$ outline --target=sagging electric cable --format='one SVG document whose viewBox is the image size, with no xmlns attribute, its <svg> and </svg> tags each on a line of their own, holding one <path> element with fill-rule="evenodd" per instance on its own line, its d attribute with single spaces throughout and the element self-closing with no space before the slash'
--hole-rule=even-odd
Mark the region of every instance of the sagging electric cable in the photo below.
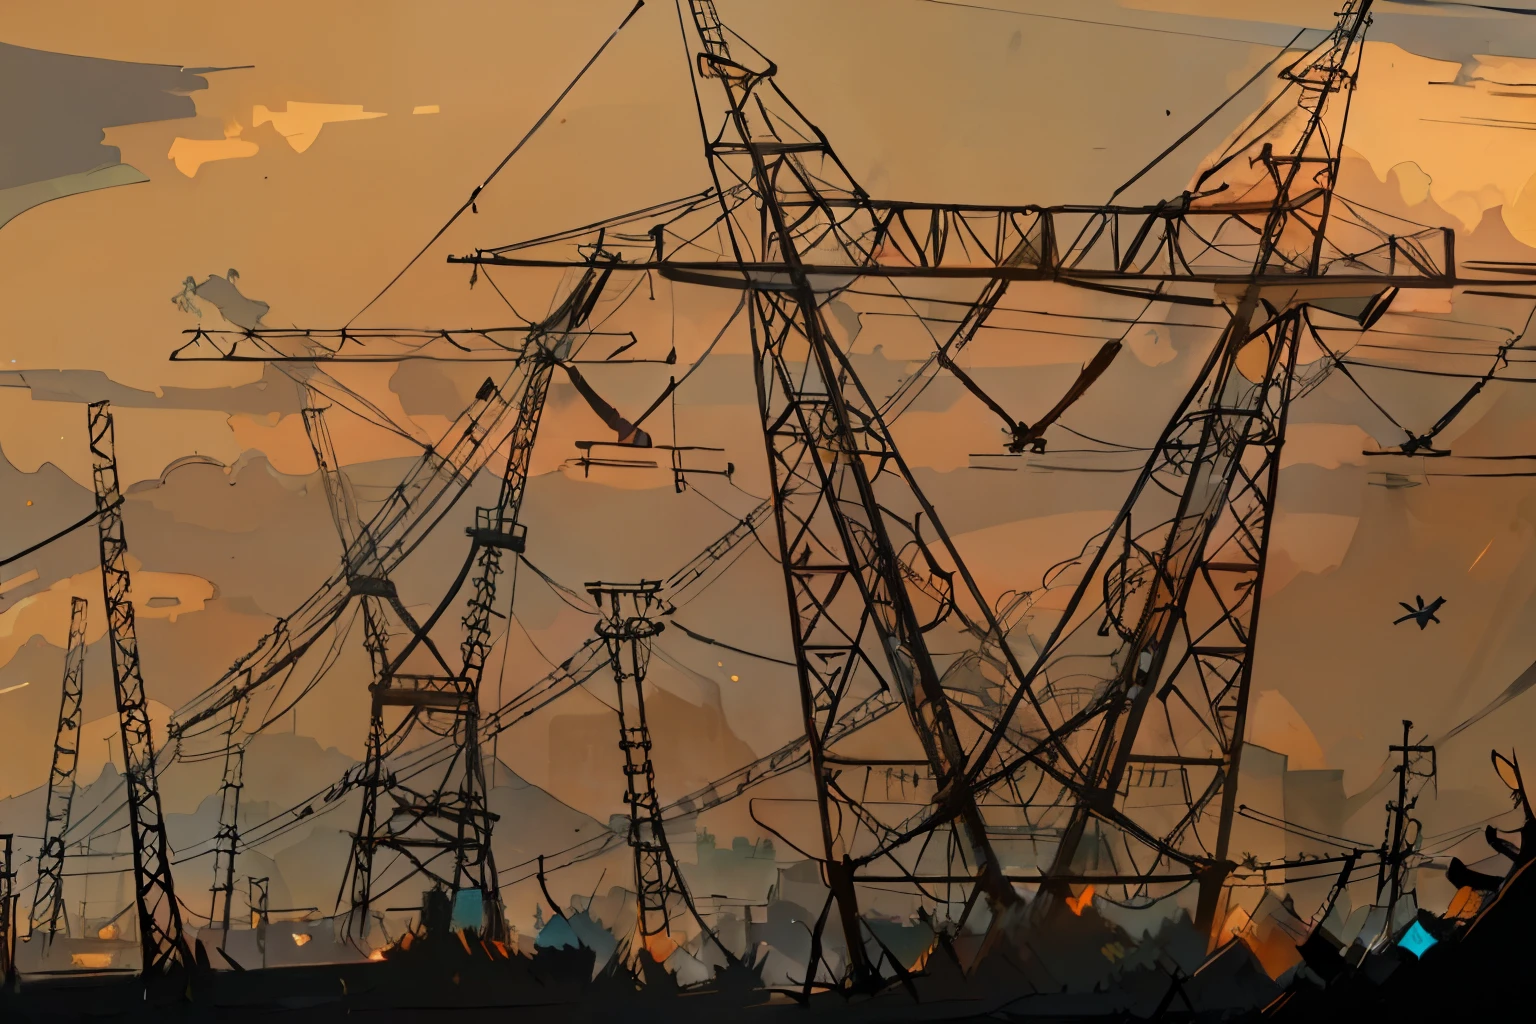
<svg viewBox="0 0 1536 1024">
<path fill-rule="evenodd" d="M 496 177 L 548 120 L 612 42 L 644 5 L 645 0 L 638 0 L 633 7 L 529 130 L 442 226 L 390 281 L 351 318 L 345 326 L 349 326 L 382 298 L 447 231 L 467 211 L 477 208 L 476 204 L 480 194 Z"/>
</svg>

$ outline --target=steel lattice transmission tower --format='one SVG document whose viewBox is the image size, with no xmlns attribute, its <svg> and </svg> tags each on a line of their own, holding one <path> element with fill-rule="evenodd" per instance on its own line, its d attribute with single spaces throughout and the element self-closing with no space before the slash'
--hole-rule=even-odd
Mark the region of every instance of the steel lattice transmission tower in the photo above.
<svg viewBox="0 0 1536 1024">
<path fill-rule="evenodd" d="M 1030 642 L 1040 653 L 1008 701 L 1001 720 L 1024 736 L 1062 735 L 1075 767 L 1058 778 L 1041 777 L 1005 746 L 1002 729 L 974 756 L 969 778 L 979 791 L 1022 773 L 1045 785 L 1030 823 L 1057 837 L 1044 881 L 1059 896 L 1078 881 L 1122 887 L 1125 899 L 1152 900 L 1198 881 L 1196 919 L 1207 930 L 1215 923 L 1231 862 L 1230 847 L 1265 571 L 1290 402 L 1321 382 L 1334 366 L 1329 347 L 1312 326 L 1316 316 L 1366 330 L 1386 311 L 1398 288 L 1447 288 L 1456 281 L 1452 232 L 1399 222 L 1400 232 L 1374 224 L 1365 210 L 1336 195 L 1349 102 L 1357 77 L 1370 0 L 1350 0 L 1330 35 L 1279 73 L 1291 105 L 1272 99 L 1196 177 L 1190 190 L 1150 211 L 1111 206 L 1089 214 L 1059 259 L 1059 277 L 1103 280 L 1110 272 L 1159 284 L 1147 297 L 1190 301 L 1185 292 L 1162 290 L 1183 281 L 1211 283 L 1230 316 L 1191 387 L 1178 404 L 1116 517 L 1080 558 L 1064 566 L 1028 611 Z"/>
<path fill-rule="evenodd" d="M 374 855 L 381 848 L 402 853 L 413 866 L 453 893 L 478 889 L 483 899 L 483 931 L 498 939 L 506 929 L 491 841 L 494 818 L 487 805 L 487 788 L 480 729 L 480 687 L 492 640 L 491 632 L 504 553 L 524 551 L 526 530 L 519 521 L 532 454 L 555 367 L 569 354 L 602 295 L 610 273 L 605 268 L 588 268 L 550 316 L 529 330 L 514 368 L 521 385 L 515 396 L 516 417 L 507 439 L 507 460 L 495 505 L 476 509 L 475 524 L 465 530 L 472 543 L 463 570 L 426 622 L 411 625 L 409 638 L 373 683 L 370 733 L 359 825 L 343 887 L 350 881 L 352 928 L 362 933 L 367 927 L 372 896 Z M 402 749 L 412 727 L 424 716 L 448 716 L 447 732 L 454 751 L 435 786 L 417 791 L 390 777 L 386 761 L 392 751 Z M 429 632 L 458 593 L 471 568 L 475 572 L 463 622 L 465 630 L 457 669 L 438 675 L 402 672 L 405 662 L 422 646 L 432 647 Z M 384 709 L 405 708 L 405 719 L 393 728 L 385 727 Z M 488 380 L 480 399 L 509 402 Z M 391 814 L 379 814 L 380 798 L 387 795 L 396 802 Z M 438 857 L 451 857 L 451 869 L 430 867 Z"/>
<path fill-rule="evenodd" d="M 326 417 L 328 407 L 317 384 L 324 375 L 313 362 L 300 362 L 285 372 L 294 379 L 300 399 L 303 424 L 314 455 L 328 507 L 342 547 L 347 586 L 358 603 L 365 650 L 368 656 L 372 680 L 382 678 L 387 671 L 389 626 L 386 609 L 392 607 L 407 631 L 420 628 L 398 599 L 397 591 L 384 568 L 353 488 L 339 461 Z M 231 708 L 222 785 L 220 824 L 215 846 L 212 922 L 219 922 L 228 931 L 235 884 L 235 866 L 239 841 L 238 815 L 247 737 L 241 735 L 248 704 L 243 698 Z M 376 707 L 370 721 L 368 751 L 375 751 L 382 740 L 383 726 Z M 322 350 L 307 337 L 303 348 L 318 356 Z M 375 764 L 378 758 L 365 755 L 365 764 Z M 364 571 L 367 566 L 377 569 L 372 574 Z"/>
<path fill-rule="evenodd" d="M 678 4 L 691 53 L 714 189 L 697 197 L 556 236 L 476 252 L 460 261 L 509 266 L 588 266 L 582 248 L 595 232 L 652 243 L 620 245 L 626 271 L 655 272 L 682 284 L 745 289 L 766 447 L 829 883 L 857 975 L 873 973 L 861 937 L 855 881 L 942 885 L 968 880 L 1000 906 L 1012 902 L 1011 882 L 1123 886 L 1128 896 L 1154 898 L 1201 879 L 1203 917 L 1221 886 L 1241 736 L 1262 571 L 1288 401 L 1329 369 L 1311 353 L 1300 386 L 1294 379 L 1313 315 L 1344 316 L 1368 327 L 1400 287 L 1444 287 L 1455 279 L 1449 231 L 1407 224 L 1382 230 L 1355 208 L 1338 217 L 1334 198 L 1347 93 L 1354 80 L 1368 3 L 1347 3 L 1335 32 L 1282 73 L 1296 104 L 1269 103 L 1185 194 L 1148 206 L 996 207 L 871 200 L 846 171 L 824 136 L 777 87 L 775 66 L 722 23 L 709 0 Z M 1057 281 L 1144 300 L 1230 306 L 1229 322 L 1110 531 L 1000 624 L 893 442 L 888 423 L 985 323 L 1009 281 Z M 875 286 L 971 279 L 984 284 L 932 359 L 881 402 L 861 382 L 850 352 L 857 330 L 832 303 Z M 837 773 L 871 767 L 870 759 L 827 742 L 839 708 L 881 689 L 901 696 L 934 788 L 927 808 L 892 822 L 838 784 Z M 979 681 L 950 680 L 923 637 L 954 612 L 982 642 Z M 1188 790 L 1172 809 L 1151 807 L 1132 782 L 1156 770 Z M 929 864 L 927 838 L 944 829 L 952 839 L 942 865 Z M 1152 698 L 1171 724 L 1160 743 L 1145 711 Z M 1039 437 L 1009 420 L 1014 451 Z M 725 94 L 724 117 L 707 114 L 703 96 Z M 1094 856 L 1077 856 L 1091 830 Z M 564 261 L 540 250 L 575 248 Z"/>
<path fill-rule="evenodd" d="M 651 655 L 651 640 L 665 628 L 657 618 L 667 610 L 660 581 L 642 581 L 635 584 L 590 583 L 585 586 L 601 613 L 596 628 L 606 647 L 616 687 L 620 748 L 624 756 L 625 800 L 629 810 L 628 842 L 633 852 L 639 941 L 659 963 L 668 956 L 673 904 L 688 899 L 665 832 L 651 757 L 652 742 L 646 717 L 644 684 Z"/>
<path fill-rule="evenodd" d="M 184 934 L 170 868 L 170 857 L 157 782 L 155 753 L 139 655 L 122 514 L 123 497 L 115 457 L 113 421 L 108 402 L 100 400 L 87 406 L 106 614 L 116 702 L 124 753 L 124 780 L 133 858 L 137 913 L 144 977 L 153 979 L 188 968 L 192 960 Z"/>
<path fill-rule="evenodd" d="M 229 933 L 234 892 L 236 862 L 239 851 L 239 810 L 247 739 L 239 735 L 246 718 L 248 702 L 243 698 L 230 709 L 230 717 L 225 736 L 226 743 L 220 789 L 220 815 L 214 843 L 213 883 L 211 887 L 210 924 L 218 924 L 226 938 Z"/>
<path fill-rule="evenodd" d="M 713 124 L 701 104 L 705 146 L 731 251 L 745 276 L 761 419 L 775 502 L 779 548 L 820 817 L 827 879 L 840 919 L 856 984 L 875 974 L 859 921 L 852 862 L 831 806 L 840 799 L 824 742 L 840 707 L 867 687 L 891 690 L 903 697 L 918 747 L 939 788 L 949 794 L 941 812 L 951 821 L 978 886 L 999 909 L 1017 902 L 972 794 L 958 785 L 968 757 L 897 553 L 914 531 L 888 508 L 919 508 L 944 533 L 896 450 L 879 406 L 861 382 L 821 311 L 831 283 L 810 268 L 824 262 L 856 273 L 876 260 L 868 246 L 879 218 L 824 138 L 776 87 L 773 65 L 749 67 L 739 61 L 711 0 L 690 0 L 700 78 L 715 82 L 725 111 Z M 863 758 L 833 756 L 836 764 L 855 768 Z M 746 194 L 728 202 L 725 192 L 739 183 Z M 814 937 L 811 963 L 818 961 L 819 935 Z"/>
<path fill-rule="evenodd" d="M 88 601 L 75 595 L 71 600 L 71 612 L 61 692 L 61 701 L 48 786 L 43 836 L 38 859 L 38 877 L 31 911 L 30 930 L 33 935 L 45 928 L 50 943 L 62 925 L 65 934 L 70 933 L 64 901 L 65 838 L 68 832 L 75 789 L 80 735 Z"/>
<path fill-rule="evenodd" d="M 1330 38 L 1281 73 L 1299 93 L 1291 123 L 1246 137 L 1200 176 L 1184 204 L 1251 255 L 1248 273 L 1230 283 L 1231 317 L 1081 577 L 1026 685 L 1044 680 L 1067 659 L 1106 654 L 1113 671 L 1074 730 L 1083 786 L 1052 859 L 1050 876 L 1064 880 L 1091 874 L 1106 853 L 1114 874 L 1152 876 L 1184 868 L 1200 878 L 1197 922 L 1209 929 L 1226 874 L 1269 539 L 1290 401 L 1298 389 L 1298 354 L 1308 334 L 1308 306 L 1345 310 L 1366 326 L 1387 307 L 1393 290 L 1381 281 L 1329 289 L 1330 272 L 1365 268 L 1332 243 L 1329 232 L 1349 101 L 1357 74 L 1369 3 L 1350 0 Z M 1185 798 L 1172 815 L 1131 784 L 1131 773 L 1171 772 Z M 1077 616 L 1100 600 L 1085 625 Z M 1091 824 L 1097 833 L 1090 849 L 1084 841 Z"/>
<path fill-rule="evenodd" d="M 963 736 L 926 636 L 957 602 L 969 602 L 971 617 L 991 636 L 1002 632 L 934 510 L 892 441 L 883 409 L 861 382 L 849 357 L 850 331 L 824 314 L 823 305 L 856 280 L 913 272 L 921 276 L 976 275 L 992 279 L 1040 275 L 1049 248 L 1046 223 L 1036 208 L 941 207 L 874 202 L 850 176 L 818 128 L 808 122 L 774 83 L 775 67 L 753 51 L 754 67 L 739 62 L 712 3 L 691 0 L 685 30 L 690 46 L 697 45 L 697 79 L 725 100 L 721 116 L 699 114 L 715 189 L 694 198 L 596 226 L 614 239 L 650 238 L 652 250 L 634 253 L 621 269 L 651 270 L 680 283 L 742 290 L 752 338 L 755 383 L 773 494 L 778 556 L 782 566 L 829 901 L 812 932 L 811 963 L 820 963 L 823 926 L 835 904 L 853 983 L 867 984 L 879 974 L 859 912 L 858 880 L 968 887 L 956 902 L 970 908 L 982 893 L 998 911 L 1018 903 L 964 773 L 976 726 Z M 895 764 L 889 754 L 834 748 L 849 733 L 836 727 L 843 712 L 891 695 L 908 713 L 898 763 L 925 768 L 934 794 L 917 822 L 882 820 L 837 782 L 839 774 Z M 462 257 L 463 262 L 540 266 L 560 263 L 517 249 L 574 242 L 581 253 L 591 234 L 573 233 Z M 930 553 L 919 529 L 927 529 L 948 568 L 918 595 L 912 568 L 898 554 L 912 546 Z M 931 849 L 917 824 L 949 831 L 945 863 L 934 866 L 946 843 Z M 1004 644 L 1000 650 L 1017 678 L 1023 671 Z M 653 221 L 642 235 L 630 222 Z"/>
<path fill-rule="evenodd" d="M 173 715 L 171 734 L 181 748 L 197 747 L 197 737 L 217 730 L 223 743 L 215 750 L 183 749 L 181 754 L 224 755 L 226 787 L 219 854 L 231 856 L 238 842 L 235 818 L 243 741 L 235 741 L 246 715 L 244 701 L 291 676 L 330 634 L 333 653 L 342 640 L 335 635 L 354 599 L 371 608 L 392 609 L 407 637 L 371 680 L 370 746 L 361 773 L 346 780 L 345 789 L 360 788 L 365 805 L 337 905 L 352 904 L 355 930 L 367 930 L 375 849 L 400 851 L 408 875 L 422 874 L 442 888 L 483 887 L 490 928 L 499 928 L 494 877 L 488 861 L 490 819 L 484 805 L 477 739 L 470 729 L 453 721 L 459 709 L 479 708 L 464 695 L 477 688 L 484 657 L 449 661 L 430 634 L 456 598 L 487 546 L 521 543 L 516 519 L 536 411 L 541 411 L 552 363 L 567 354 L 574 340 L 593 333 L 579 327 L 599 298 L 606 275 L 596 270 L 580 275 L 568 301 L 543 322 L 524 327 L 429 331 L 384 329 L 227 332 L 232 339 L 217 358 L 247 358 L 242 349 L 255 347 L 262 359 L 313 366 L 317 360 L 353 357 L 355 345 L 419 353 L 421 344 L 441 342 L 450 353 L 462 350 L 461 338 L 504 354 L 515 364 L 499 386 L 488 378 L 468 408 L 373 512 L 352 531 L 340 567 L 299 607 L 283 618 L 225 673 Z M 482 512 L 465 564 L 429 616 L 418 624 L 404 609 L 389 578 L 467 491 L 477 473 L 516 434 L 513 450 L 499 508 Z M 444 717 L 455 741 L 453 761 L 439 780 L 421 789 L 399 786 L 387 763 L 392 756 L 409 754 L 424 724 L 440 730 Z M 337 466 L 319 418 L 310 415 L 307 422 L 320 462 L 331 470 Z M 485 587 L 483 565 L 476 600 L 489 608 L 495 584 Z M 216 874 L 215 889 L 229 892 L 227 860 Z M 218 332 L 197 331 L 187 347 L 196 350 Z M 306 388 L 320 388 L 327 380 L 320 373 L 305 378 Z M 398 710 L 404 714 L 385 726 L 384 714 Z M 323 350 L 327 340 L 346 353 Z M 478 635 L 489 634 L 489 612 Z M 329 668 L 329 652 L 315 672 Z M 271 715 L 252 732 L 271 724 Z"/>
</svg>

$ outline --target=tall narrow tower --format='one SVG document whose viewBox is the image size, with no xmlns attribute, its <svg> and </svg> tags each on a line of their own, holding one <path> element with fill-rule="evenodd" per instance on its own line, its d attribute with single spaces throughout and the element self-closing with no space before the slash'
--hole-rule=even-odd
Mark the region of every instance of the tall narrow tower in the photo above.
<svg viewBox="0 0 1536 1024">
<path fill-rule="evenodd" d="M 30 928 L 33 935 L 45 929 L 50 943 L 61 926 L 68 936 L 68 919 L 64 904 L 63 873 L 65 854 L 65 837 L 68 832 L 76 779 L 81 720 L 81 705 L 86 647 L 85 638 L 88 602 L 84 597 L 71 597 L 71 615 L 63 676 L 61 701 L 48 788 L 43 837 L 38 860 L 38 879 L 31 912 Z"/>
<path fill-rule="evenodd" d="M 188 968 L 192 959 L 184 934 L 170 868 L 170 856 L 157 781 L 154 745 L 140 662 L 122 513 L 123 497 L 116 464 L 113 420 L 107 400 L 88 405 L 88 422 L 99 533 L 101 566 L 116 703 L 124 752 L 124 782 L 127 798 L 143 976 L 149 981 Z"/>
<path fill-rule="evenodd" d="M 628 842 L 633 852 L 635 889 L 637 894 L 637 939 L 657 963 L 665 960 L 677 946 L 671 927 L 672 916 L 687 897 L 664 830 L 651 755 L 652 743 L 646 717 L 644 683 L 651 655 L 651 640 L 665 628 L 657 619 L 666 607 L 659 581 L 641 581 L 634 584 L 589 583 L 585 586 L 601 613 L 596 629 L 606 646 L 616 686 L 620 749 L 624 756 L 625 798 L 629 811 Z"/>
</svg>

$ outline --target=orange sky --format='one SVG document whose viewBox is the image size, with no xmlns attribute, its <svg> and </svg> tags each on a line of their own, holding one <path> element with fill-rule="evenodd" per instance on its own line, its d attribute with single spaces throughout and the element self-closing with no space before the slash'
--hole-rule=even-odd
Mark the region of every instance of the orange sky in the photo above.
<svg viewBox="0 0 1536 1024">
<path fill-rule="evenodd" d="M 89 473 L 82 403 L 113 387 L 124 482 L 155 482 L 176 459 L 199 453 L 230 467 L 184 469 L 132 499 L 130 540 L 143 567 L 140 586 L 188 594 L 178 616 L 145 626 L 151 692 L 173 705 L 197 690 L 329 572 L 336 555 L 290 385 L 255 366 L 167 362 L 183 331 L 200 322 L 170 302 L 185 278 L 238 269 L 242 291 L 271 305 L 268 326 L 342 324 L 401 267 L 540 113 L 631 4 L 627 1 L 328 5 L 273 1 L 256 9 L 156 0 L 124 9 L 69 2 L 0 9 L 0 42 L 135 63 L 256 67 L 209 73 L 192 117 L 108 127 L 104 141 L 147 180 L 39 204 L 0 228 L 0 371 L 88 371 L 102 376 L 5 377 L 0 392 L 0 448 L 16 471 L 2 500 L 10 550 L 77 516 Z M 899 0 L 721 0 L 722 14 L 781 65 L 780 83 L 830 135 L 854 175 L 880 196 L 999 203 L 1098 202 L 1275 53 L 1275 46 L 1201 36 L 1283 41 L 1334 5 L 1143 0 L 1070 5 L 1075 15 L 1166 28 L 1150 33 Z M 1405 716 L 1440 730 L 1481 705 L 1536 657 L 1536 487 L 1523 480 L 1431 480 L 1406 491 L 1373 486 L 1362 448 L 1392 441 L 1368 404 L 1335 381 L 1296 409 L 1256 686 L 1286 695 L 1326 760 L 1355 787 L 1370 781 Z M 1535 53 L 1521 30 L 1383 4 L 1356 95 L 1343 188 L 1366 203 L 1458 230 L 1462 251 L 1515 254 L 1536 240 L 1536 133 L 1487 126 L 1535 118 Z M 468 326 L 509 320 L 496 293 L 441 257 L 596 219 L 700 189 L 707 181 L 672 9 L 652 0 L 553 118 L 463 219 L 361 323 Z M 969 471 L 968 454 L 997 447 L 997 423 L 953 387 L 902 421 L 896 433 L 993 594 L 1026 586 L 1101 526 L 1125 483 Z M 612 570 L 665 574 L 726 525 L 695 496 L 674 497 L 663 472 L 587 479 L 558 469 L 599 425 L 561 382 L 543 429 L 530 512 L 539 565 L 572 585 Z M 1192 369 L 1201 335 L 1148 329 L 1075 415 L 1076 423 L 1145 445 Z M 744 488 L 760 493 L 763 474 L 741 336 L 730 335 L 679 405 L 680 437 L 727 448 Z M 86 540 L 64 553 L 5 569 L 0 584 L 34 567 L 40 575 L 0 597 L 0 662 L 39 637 L 57 647 L 68 594 L 93 565 Z M 1048 337 L 1011 336 L 974 345 L 968 359 L 1024 411 L 1044 407 L 1092 350 Z M 401 419 L 436 437 L 486 371 L 353 367 L 335 374 Z M 58 684 L 41 674 L 0 698 L 0 733 L 19 742 L 0 752 L 0 795 L 40 784 Z M 1525 388 L 1490 387 L 1443 440 L 1486 454 L 1536 451 L 1536 414 Z M 726 720 L 754 751 L 772 749 L 795 728 L 783 693 L 730 684 L 733 665 L 696 658 L 718 683 Z M 1486 749 L 1529 734 L 1536 708 L 1514 703 L 1442 759 L 1442 789 L 1486 792 Z M 303 732 L 359 755 L 364 704 L 351 678 L 317 690 Z M 412 449 L 367 423 L 333 415 L 342 460 L 386 484 Z M 720 295 L 688 295 L 675 328 L 681 362 L 697 357 L 730 309 Z M 781 651 L 780 612 L 743 584 L 743 614 L 717 617 L 747 647 Z M 1401 415 L 1423 428 L 1454 398 L 1454 387 L 1374 377 Z M 1143 184 L 1147 196 L 1174 193 L 1253 101 L 1192 139 L 1186 158 Z M 1397 600 L 1448 594 L 1444 626 L 1423 634 L 1390 628 Z M 670 370 L 651 367 L 598 382 L 625 412 L 649 402 Z M 530 604 L 529 641 L 567 651 L 587 623 Z M 1518 329 L 1529 303 L 1455 300 L 1459 320 Z M 512 766 L 558 794 L 542 719 Z M 498 273 L 497 280 L 524 313 L 542 313 L 555 281 Z M 410 579 L 412 601 L 426 603 L 457 554 L 447 541 Z M 1528 57 L 1446 53 L 1477 34 L 1509 40 Z M 547 668 L 516 638 L 509 675 L 526 684 Z M 660 356 L 674 327 L 657 307 L 640 351 Z M 1102 299 L 1050 293 L 1058 309 L 1081 309 Z M 892 345 L 878 355 L 899 367 L 918 354 Z M 1020 2 L 995 6 L 1059 14 L 1065 6 Z M 617 510 L 635 508 L 629 529 L 606 530 Z M 204 325 L 226 327 L 205 303 Z"/>
</svg>

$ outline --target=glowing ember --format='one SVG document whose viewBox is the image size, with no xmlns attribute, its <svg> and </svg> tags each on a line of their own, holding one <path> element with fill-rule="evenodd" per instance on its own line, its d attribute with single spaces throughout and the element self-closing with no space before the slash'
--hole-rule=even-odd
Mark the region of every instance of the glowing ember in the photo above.
<svg viewBox="0 0 1536 1024">
<path fill-rule="evenodd" d="M 646 948 L 655 962 L 662 963 L 666 961 L 678 947 L 671 937 L 665 934 L 656 934 L 645 937 L 644 942 Z"/>
</svg>

